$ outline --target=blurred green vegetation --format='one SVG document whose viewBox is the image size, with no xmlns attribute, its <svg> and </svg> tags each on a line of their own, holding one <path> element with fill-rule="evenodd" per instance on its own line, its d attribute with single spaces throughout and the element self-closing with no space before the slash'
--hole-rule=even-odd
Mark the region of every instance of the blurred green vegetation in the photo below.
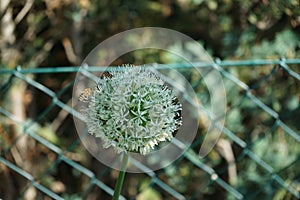
<svg viewBox="0 0 300 200">
<path fill-rule="evenodd" d="M 105 39 L 119 32 L 133 28 L 148 26 L 155 26 L 173 29 L 181 32 L 200 42 L 214 57 L 239 59 L 250 58 L 274 58 L 283 57 L 292 58 L 299 57 L 299 35 L 300 13 L 298 0 L 276 0 L 272 1 L 266 0 L 245 1 L 237 0 L 187 0 L 165 1 L 161 0 L 143 1 L 134 0 L 130 1 L 86 0 L 81 0 L 74 2 L 67 0 L 37 0 L 25 2 L 11 1 L 6 8 L 4 3 L 2 22 L 5 17 L 12 18 L 2 23 L 2 37 L 1 41 L 2 57 L 2 63 L 9 67 L 14 67 L 21 62 L 23 66 L 29 67 L 79 64 L 92 48 Z M 28 9 L 24 9 L 25 5 Z"/>
<path fill-rule="evenodd" d="M 214 57 L 233 60 L 258 59 L 300 58 L 300 2 L 296 0 L 164 0 L 138 1 L 80 0 L 76 1 L 64 0 L 30 0 L 26 1 L 4 0 L 0 4 L 1 20 L 1 35 L 0 44 L 1 67 L 12 69 L 19 65 L 26 68 L 80 65 L 85 56 L 97 45 L 107 38 L 119 32 L 138 27 L 152 26 L 168 28 L 182 32 L 199 42 Z M 224 79 L 228 102 L 228 110 L 226 118 L 226 127 L 247 143 L 248 147 L 260 158 L 274 168 L 275 172 L 282 176 L 286 183 L 299 190 L 299 167 L 300 145 L 283 130 L 277 126 L 274 118 L 264 112 L 247 97 L 242 89 L 229 79 Z M 20 117 L 26 120 L 35 119 L 35 131 L 42 137 L 61 148 L 68 157 L 92 170 L 107 184 L 113 187 L 116 173 L 107 169 L 92 158 L 79 143 L 71 116 L 52 104 L 50 98 L 35 88 L 28 86 L 23 82 L 14 81 L 7 85 L 3 85 L 10 78 L 1 74 L 0 84 L 1 92 L 1 106 L 15 114 L 16 100 L 11 100 L 11 85 L 18 85 L 17 92 L 25 98 L 21 101 L 24 111 Z M 22 141 L 6 120 L 0 118 L 0 151 L 10 160 L 28 171 L 53 191 L 61 195 L 66 199 L 80 199 L 82 195 L 87 199 L 107 198 L 103 192 L 93 188 L 86 193 L 81 193 L 89 180 L 69 166 L 60 164 L 53 169 L 48 169 L 51 163 L 56 160 L 56 154 L 41 144 L 36 144 L 31 140 L 27 142 L 29 154 L 21 154 L 27 161 L 17 163 L 12 147 Z M 300 104 L 300 83 L 277 66 L 270 65 L 261 67 L 257 66 L 245 68 L 236 67 L 224 68 L 248 85 L 255 96 L 280 115 L 281 119 L 293 130 L 299 134 Z M 158 177 L 177 191 L 192 199 L 232 199 L 231 195 L 212 183 L 209 176 L 184 159 L 177 163 L 157 172 Z M 238 181 L 230 184 L 250 199 L 292 199 L 291 193 L 273 184 L 271 176 L 253 161 L 242 153 L 241 149 L 230 140 L 237 163 Z M 149 181 L 145 175 L 128 175 L 127 186 L 124 190 L 124 195 L 131 199 L 171 199 Z M 70 104 L 72 89 L 66 85 L 74 79 L 74 74 L 39 74 L 31 77 L 58 94 L 63 93 L 59 97 L 65 104 Z M 139 64 L 156 62 L 160 63 L 183 62 L 179 58 L 164 51 L 148 50 L 134 52 L 122 56 L 114 63 L 119 64 L 128 63 Z M 182 71 L 183 75 L 190 81 L 203 105 L 210 106 L 208 92 L 199 74 L 193 71 Z M 227 169 L 229 165 L 218 151 L 214 150 L 203 162 L 214 169 L 228 182 Z M 12 173 L 14 185 L 8 189 L 0 185 L 0 194 L 13 199 L 18 191 L 26 191 L 28 184 Z M 198 137 L 202 138 L 203 127 L 199 127 Z M 47 115 L 42 117 L 41 113 L 48 109 L 52 109 Z M 5 177 L 4 169 L 0 166 L 0 176 Z M 193 148 L 196 153 L 199 149 L 199 145 L 194 143 Z M 1 191 L 14 191 L 16 194 L 8 194 Z M 293 69 L 299 74 L 299 65 Z M 37 167 L 35 162 L 44 163 Z M 67 93 L 60 92 L 64 87 Z"/>
</svg>

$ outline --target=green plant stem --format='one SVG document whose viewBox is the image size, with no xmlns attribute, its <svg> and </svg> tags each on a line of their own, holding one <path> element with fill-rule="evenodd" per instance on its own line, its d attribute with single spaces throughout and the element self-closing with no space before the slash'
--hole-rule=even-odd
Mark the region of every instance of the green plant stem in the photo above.
<svg viewBox="0 0 300 200">
<path fill-rule="evenodd" d="M 123 183 L 126 171 L 126 169 L 128 161 L 128 154 L 126 153 L 125 152 L 122 159 L 122 163 L 118 178 L 115 188 L 114 194 L 113 196 L 113 200 L 119 200 L 120 193 L 122 188 Z"/>
</svg>

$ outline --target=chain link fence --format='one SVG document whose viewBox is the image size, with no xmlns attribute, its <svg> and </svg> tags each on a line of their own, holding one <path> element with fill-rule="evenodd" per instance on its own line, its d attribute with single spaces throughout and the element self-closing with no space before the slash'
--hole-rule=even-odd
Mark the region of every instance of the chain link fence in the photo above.
<svg viewBox="0 0 300 200">
<path fill-rule="evenodd" d="M 197 155 L 205 136 L 205 117 L 200 115 L 199 127 L 197 135 L 193 143 L 183 155 L 171 165 L 161 170 L 139 174 L 127 174 L 122 194 L 124 199 L 300 199 L 300 104 L 300 59 L 281 59 L 279 60 L 256 60 L 226 61 L 216 60 L 214 64 L 220 66 L 219 71 L 223 78 L 226 90 L 228 105 L 225 126 L 222 130 L 222 136 L 211 153 L 202 159 Z M 0 198 L 5 199 L 111 199 L 114 185 L 118 172 L 102 164 L 93 158 L 83 147 L 74 127 L 73 116 L 74 112 L 71 103 L 74 80 L 79 67 L 23 68 L 19 66 L 15 69 L 0 69 Z M 192 66 L 176 64 L 173 67 L 180 71 L 190 82 L 197 94 L 199 102 L 205 106 L 210 104 L 208 94 L 202 79 L 194 75 Z M 211 67 L 213 63 L 196 63 L 197 67 Z M 143 171 L 149 171 L 137 161 L 136 165 Z"/>
</svg>

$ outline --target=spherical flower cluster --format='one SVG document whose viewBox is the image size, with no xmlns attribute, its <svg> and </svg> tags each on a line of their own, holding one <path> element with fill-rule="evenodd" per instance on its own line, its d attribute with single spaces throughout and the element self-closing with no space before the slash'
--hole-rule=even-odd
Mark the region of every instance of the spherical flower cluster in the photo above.
<svg viewBox="0 0 300 200">
<path fill-rule="evenodd" d="M 113 147 L 118 153 L 123 152 L 138 152 L 144 155 L 150 152 L 157 145 L 161 142 L 171 140 L 173 137 L 172 133 L 177 130 L 181 123 L 180 113 L 181 105 L 178 101 L 172 90 L 168 89 L 159 77 L 144 67 L 124 66 L 110 72 L 111 76 L 104 77 L 99 80 L 89 99 L 87 108 L 85 114 L 88 132 L 96 137 L 100 137 L 104 142 L 104 148 Z"/>
</svg>

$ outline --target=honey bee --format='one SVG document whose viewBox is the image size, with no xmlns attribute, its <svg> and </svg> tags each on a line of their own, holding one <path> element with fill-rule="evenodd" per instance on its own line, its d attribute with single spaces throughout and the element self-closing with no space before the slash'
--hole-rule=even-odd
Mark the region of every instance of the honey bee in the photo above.
<svg viewBox="0 0 300 200">
<path fill-rule="evenodd" d="M 80 95 L 78 99 L 80 101 L 85 103 L 89 102 L 90 99 L 89 98 L 93 92 L 93 91 L 97 90 L 101 90 L 101 87 L 100 89 L 98 84 L 97 86 L 96 86 L 93 88 L 88 88 L 84 89 L 82 93 Z M 103 72 L 100 77 L 102 80 L 105 77 L 111 78 L 113 76 L 108 72 Z"/>
<path fill-rule="evenodd" d="M 88 88 L 84 89 L 82 93 L 81 93 L 79 97 L 79 101 L 84 102 L 85 102 L 85 103 L 89 101 L 89 98 L 93 91 L 93 89 L 91 88 Z"/>
</svg>

